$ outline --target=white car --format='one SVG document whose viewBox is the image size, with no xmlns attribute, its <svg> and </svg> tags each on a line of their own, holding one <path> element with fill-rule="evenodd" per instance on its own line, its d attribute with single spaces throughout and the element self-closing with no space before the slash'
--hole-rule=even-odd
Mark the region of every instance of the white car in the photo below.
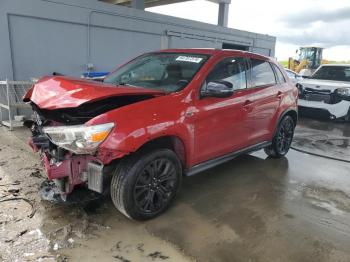
<svg viewBox="0 0 350 262">
<path fill-rule="evenodd" d="M 285 70 L 288 76 L 291 80 L 292 82 L 297 83 L 304 79 L 301 75 L 289 69 L 285 68 Z"/>
<path fill-rule="evenodd" d="M 350 64 L 325 64 L 327 65 L 322 65 L 316 70 L 312 76 L 307 79 L 304 79 L 297 84 L 299 91 L 299 111 L 301 115 L 323 118 L 327 118 L 332 120 L 339 119 L 350 120 Z"/>
</svg>

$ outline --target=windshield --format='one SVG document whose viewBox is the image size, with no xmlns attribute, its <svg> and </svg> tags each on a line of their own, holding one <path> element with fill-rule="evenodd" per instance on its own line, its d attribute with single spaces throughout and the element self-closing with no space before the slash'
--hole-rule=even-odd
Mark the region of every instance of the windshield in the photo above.
<svg viewBox="0 0 350 262">
<path fill-rule="evenodd" d="M 305 59 L 308 60 L 312 60 L 314 55 L 314 50 L 313 50 L 309 48 L 301 48 L 300 51 L 299 59 L 300 61 Z"/>
<path fill-rule="evenodd" d="M 133 60 L 116 71 L 110 74 L 105 78 L 104 82 L 119 85 L 124 85 L 147 88 L 169 92 L 175 92 L 185 87 L 192 79 L 196 73 L 198 71 L 208 58 L 208 55 L 183 53 L 153 53 L 144 55 Z"/>
<path fill-rule="evenodd" d="M 350 66 L 323 66 L 317 70 L 312 76 L 311 78 L 314 79 L 324 80 L 343 81 L 349 81 L 350 83 Z"/>
</svg>

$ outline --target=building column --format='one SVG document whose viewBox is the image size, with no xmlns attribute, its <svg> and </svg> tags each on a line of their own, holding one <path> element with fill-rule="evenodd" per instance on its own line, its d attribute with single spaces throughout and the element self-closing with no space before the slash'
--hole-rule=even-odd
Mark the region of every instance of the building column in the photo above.
<svg viewBox="0 0 350 262">
<path fill-rule="evenodd" d="M 142 10 L 146 9 L 145 8 L 144 0 L 131 0 L 131 7 L 137 9 Z"/>
<path fill-rule="evenodd" d="M 218 25 L 220 26 L 227 27 L 228 25 L 228 21 L 229 7 L 229 3 L 221 2 L 219 4 L 218 21 Z"/>
</svg>

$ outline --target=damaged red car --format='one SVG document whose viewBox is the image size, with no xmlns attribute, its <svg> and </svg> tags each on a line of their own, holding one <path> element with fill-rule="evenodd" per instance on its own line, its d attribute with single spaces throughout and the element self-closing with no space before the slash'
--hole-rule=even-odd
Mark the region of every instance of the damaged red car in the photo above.
<svg viewBox="0 0 350 262">
<path fill-rule="evenodd" d="M 267 57 L 243 51 L 206 49 L 173 49 L 141 55 L 110 74 L 101 82 L 63 76 L 50 76 L 41 78 L 26 94 L 24 101 L 30 103 L 35 113 L 34 120 L 26 123 L 33 133 L 29 143 L 35 152 L 39 151 L 49 180 L 54 180 L 63 199 L 77 187 L 84 187 L 102 194 L 108 191 L 117 209 L 128 217 L 139 220 L 149 219 L 158 215 L 168 208 L 180 188 L 182 177 L 192 175 L 222 163 L 242 154 L 264 149 L 269 156 L 282 157 L 287 153 L 291 144 L 297 120 L 297 90 L 284 71 L 275 61 Z"/>
</svg>

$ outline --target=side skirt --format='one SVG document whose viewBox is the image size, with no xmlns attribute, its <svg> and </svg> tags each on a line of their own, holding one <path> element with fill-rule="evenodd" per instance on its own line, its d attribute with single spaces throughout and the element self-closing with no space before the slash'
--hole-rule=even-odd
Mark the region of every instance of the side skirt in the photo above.
<svg viewBox="0 0 350 262">
<path fill-rule="evenodd" d="M 261 143 L 245 148 L 233 152 L 219 157 L 214 159 L 209 160 L 196 165 L 189 169 L 185 172 L 186 176 L 191 176 L 216 166 L 231 160 L 243 154 L 251 153 L 252 152 L 257 151 L 271 145 L 271 142 L 267 141 Z"/>
</svg>

